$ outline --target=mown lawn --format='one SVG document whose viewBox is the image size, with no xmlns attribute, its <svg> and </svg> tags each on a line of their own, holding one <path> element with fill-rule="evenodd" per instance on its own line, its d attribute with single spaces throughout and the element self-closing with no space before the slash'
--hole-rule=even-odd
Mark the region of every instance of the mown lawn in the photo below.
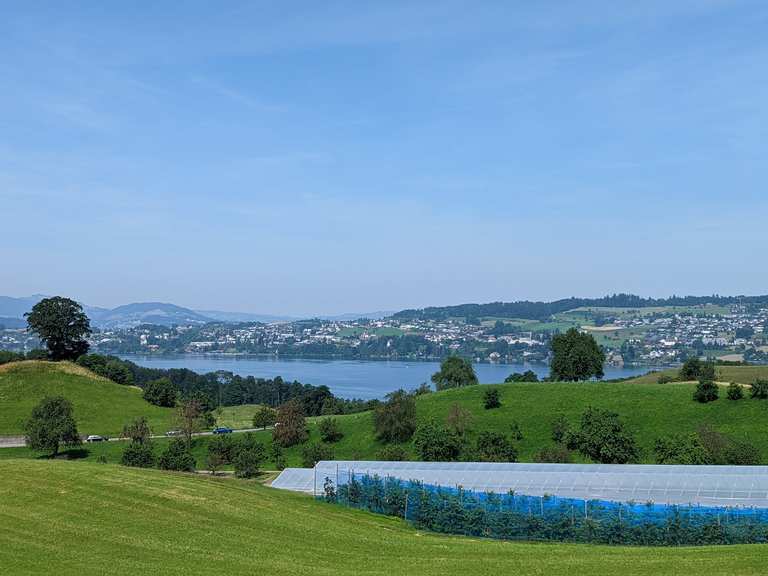
<svg viewBox="0 0 768 576">
<path fill-rule="evenodd" d="M 763 574 L 768 557 L 768 547 L 761 545 L 690 548 L 636 548 L 565 544 L 512 543 L 422 533 L 401 521 L 316 502 L 306 496 L 278 491 L 253 482 L 141 470 L 101 464 L 20 460 L 0 460 L 0 571 L 5 574 L 110 575 L 162 574 L 175 575 L 247 574 L 332 576 L 453 575 L 615 575 L 630 576 L 666 574 L 749 575 Z"/>
<path fill-rule="evenodd" d="M 29 417 L 34 406 L 45 396 L 64 396 L 72 402 L 79 432 L 83 434 L 95 434 L 118 435 L 126 423 L 138 416 L 146 416 L 153 430 L 161 434 L 171 428 L 173 410 L 152 405 L 144 400 L 138 388 L 116 384 L 74 364 L 66 362 L 58 363 L 39 361 L 24 361 L 0 366 L 0 435 L 18 435 L 23 433 L 23 422 Z"/>
</svg>

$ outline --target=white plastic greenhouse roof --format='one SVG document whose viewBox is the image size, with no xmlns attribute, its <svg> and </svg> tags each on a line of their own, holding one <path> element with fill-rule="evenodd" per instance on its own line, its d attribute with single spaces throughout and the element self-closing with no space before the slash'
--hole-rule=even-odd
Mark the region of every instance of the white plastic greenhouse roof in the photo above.
<svg viewBox="0 0 768 576">
<path fill-rule="evenodd" d="M 693 504 L 713 506 L 739 506 L 768 508 L 768 466 L 715 466 L 560 464 L 528 463 L 339 461 L 321 461 L 312 469 L 285 469 L 273 483 L 274 487 L 295 491 L 321 494 L 326 477 L 339 484 L 346 484 L 350 474 L 398 478 L 404 481 L 415 480 L 431 485 L 462 488 L 479 492 L 507 493 L 511 490 L 518 494 L 536 496 L 553 495 L 565 498 L 627 502 L 668 504 Z"/>
</svg>

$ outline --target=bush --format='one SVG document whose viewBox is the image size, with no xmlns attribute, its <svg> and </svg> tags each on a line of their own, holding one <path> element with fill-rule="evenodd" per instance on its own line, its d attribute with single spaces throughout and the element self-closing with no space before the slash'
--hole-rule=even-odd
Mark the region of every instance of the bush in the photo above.
<svg viewBox="0 0 768 576">
<path fill-rule="evenodd" d="M 254 435 L 250 433 L 242 434 L 242 438 L 234 444 L 232 462 L 234 466 L 235 476 L 242 478 L 252 478 L 258 475 L 261 463 L 265 458 L 265 449 L 263 444 L 258 441 Z"/>
<path fill-rule="evenodd" d="M 470 412 L 457 403 L 453 403 L 449 408 L 446 418 L 446 426 L 458 436 L 463 437 L 468 431 L 472 429 L 474 418 Z"/>
<path fill-rule="evenodd" d="M 556 446 L 546 447 L 538 451 L 534 458 L 535 462 L 546 463 L 572 463 L 572 454 L 565 446 L 557 445 Z"/>
<path fill-rule="evenodd" d="M 711 380 L 701 380 L 697 385 L 693 395 L 693 399 L 701 403 L 706 403 L 714 401 L 719 398 L 719 390 L 717 385 Z"/>
<path fill-rule="evenodd" d="M 374 427 L 376 438 L 381 441 L 399 443 L 406 442 L 413 436 L 416 426 L 416 407 L 414 397 L 403 390 L 399 390 L 386 395 L 386 402 L 377 406 L 374 411 Z"/>
<path fill-rule="evenodd" d="M 218 467 L 225 465 L 232 464 L 237 446 L 231 435 L 226 434 L 212 436 L 207 445 L 207 455 L 208 461 L 218 465 Z"/>
<path fill-rule="evenodd" d="M 755 447 L 748 443 L 737 441 L 715 430 L 707 425 L 702 425 L 698 431 L 698 436 L 699 440 L 706 450 L 709 456 L 709 463 L 716 465 L 753 465 L 760 464 L 760 453 Z"/>
<path fill-rule="evenodd" d="M 253 428 L 266 428 L 274 425 L 277 419 L 277 412 L 272 408 L 263 404 L 255 413 L 253 419 Z"/>
<path fill-rule="evenodd" d="M 692 357 L 685 361 L 679 372 L 679 380 L 684 381 L 689 381 L 698 380 L 701 373 L 702 361 L 697 357 Z"/>
<path fill-rule="evenodd" d="M 486 410 L 493 409 L 501 407 L 500 394 L 498 388 L 489 388 L 485 390 L 483 398 L 484 403 L 484 407 Z"/>
<path fill-rule="evenodd" d="M 328 417 L 321 419 L 318 426 L 320 435 L 322 441 L 328 443 L 333 443 L 339 441 L 344 435 L 340 429 L 336 418 Z"/>
<path fill-rule="evenodd" d="M 738 400 L 742 399 L 744 395 L 743 391 L 743 387 L 739 384 L 735 382 L 731 382 L 727 390 L 727 398 L 730 400 Z"/>
<path fill-rule="evenodd" d="M 25 358 L 24 354 L 4 350 L 0 350 L 0 365 L 19 361 L 26 359 Z"/>
<path fill-rule="evenodd" d="M 634 439 L 619 419 L 618 414 L 606 410 L 590 407 L 583 413 L 580 428 L 577 432 L 571 433 L 567 437 L 568 448 L 577 449 L 584 455 L 599 463 L 608 463 L 621 464 L 635 462 L 640 459 L 640 451 Z"/>
<path fill-rule="evenodd" d="M 63 397 L 45 397 L 33 409 L 30 417 L 24 424 L 26 445 L 33 450 L 50 452 L 53 457 L 58 453 L 60 443 L 72 448 L 81 444 L 71 402 Z"/>
<path fill-rule="evenodd" d="M 26 360 L 45 360 L 49 359 L 49 354 L 47 350 L 37 348 L 39 349 L 33 349 L 26 353 Z"/>
<path fill-rule="evenodd" d="M 145 386 L 143 394 L 143 398 L 152 404 L 162 407 L 172 407 L 176 406 L 178 394 L 178 390 L 174 384 L 167 378 L 162 378 L 148 382 Z"/>
<path fill-rule="evenodd" d="M 539 379 L 536 373 L 530 370 L 520 373 L 515 372 L 505 378 L 505 383 L 533 382 L 538 382 Z"/>
<path fill-rule="evenodd" d="M 658 377 L 657 382 L 659 384 L 665 384 L 670 383 L 675 381 L 674 377 L 667 374 L 662 374 Z"/>
<path fill-rule="evenodd" d="M 326 444 L 322 443 L 312 443 L 304 446 L 302 450 L 302 466 L 306 468 L 314 467 L 319 461 L 326 460 L 334 460 L 334 453 L 332 448 Z"/>
<path fill-rule="evenodd" d="M 768 380 L 761 379 L 757 379 L 751 386 L 750 397 L 754 399 L 764 399 L 768 398 Z"/>
<path fill-rule="evenodd" d="M 453 461 L 457 459 L 461 449 L 461 442 L 459 438 L 453 431 L 449 430 L 431 420 L 419 426 L 414 435 L 414 446 L 421 460 L 426 461 Z"/>
<path fill-rule="evenodd" d="M 403 446 L 393 445 L 389 445 L 382 448 L 377 454 L 376 459 L 382 461 L 406 461 L 410 459 L 407 451 Z"/>
<path fill-rule="evenodd" d="M 479 436 L 477 440 L 477 453 L 480 461 L 489 462 L 517 462 L 517 451 L 514 445 L 501 433 L 489 431 L 484 431 Z"/>
<path fill-rule="evenodd" d="M 165 450 L 161 455 L 158 462 L 159 467 L 164 470 L 187 471 L 194 471 L 195 467 L 195 460 L 189 450 L 185 441 L 180 438 L 175 438 L 170 442 Z"/>
<path fill-rule="evenodd" d="M 282 447 L 278 442 L 272 441 L 270 445 L 269 456 L 274 464 L 276 470 L 283 470 L 286 466 L 284 451 Z"/>
<path fill-rule="evenodd" d="M 156 459 L 152 443 L 148 441 L 143 442 L 134 440 L 130 442 L 121 455 L 121 464 L 125 466 L 144 468 L 150 468 L 154 466 Z"/>
<path fill-rule="evenodd" d="M 708 464 L 710 461 L 710 457 L 706 449 L 697 435 L 693 434 L 689 435 L 676 434 L 665 438 L 660 438 L 656 440 L 654 447 L 654 452 L 657 464 L 682 464 L 697 465 Z"/>
<path fill-rule="evenodd" d="M 513 440 L 517 441 L 521 441 L 524 437 L 521 428 L 519 424 L 516 420 L 513 420 L 510 425 L 511 436 Z"/>
<path fill-rule="evenodd" d="M 563 444 L 566 442 L 570 429 L 570 424 L 567 418 L 564 414 L 558 414 L 551 424 L 551 439 L 558 444 Z"/>
</svg>

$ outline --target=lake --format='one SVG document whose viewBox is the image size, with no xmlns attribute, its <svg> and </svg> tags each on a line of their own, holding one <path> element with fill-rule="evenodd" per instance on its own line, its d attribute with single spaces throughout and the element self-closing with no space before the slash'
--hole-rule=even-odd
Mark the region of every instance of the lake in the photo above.
<svg viewBox="0 0 768 576">
<path fill-rule="evenodd" d="M 122 355 L 121 357 L 143 366 L 154 368 L 186 368 L 201 373 L 223 370 L 243 376 L 270 378 L 280 376 L 287 381 L 298 381 L 304 384 L 325 385 L 338 397 L 370 399 L 382 398 L 388 393 L 400 388 L 411 390 L 430 380 L 431 375 L 439 369 L 439 362 L 417 361 L 316 360 L 312 359 L 291 359 L 268 357 L 217 355 L 187 355 L 165 356 Z M 479 363 L 473 365 L 481 384 L 501 383 L 511 373 L 532 370 L 541 378 L 549 374 L 549 366 L 534 364 L 501 364 Z M 646 373 L 650 368 L 627 368 L 605 367 L 606 379 L 612 378 L 629 377 Z"/>
</svg>

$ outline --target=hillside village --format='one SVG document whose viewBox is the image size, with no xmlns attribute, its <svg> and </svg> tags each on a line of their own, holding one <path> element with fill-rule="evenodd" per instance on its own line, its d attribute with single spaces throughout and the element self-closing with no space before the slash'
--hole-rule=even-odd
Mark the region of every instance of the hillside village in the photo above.
<svg viewBox="0 0 768 576">
<path fill-rule="evenodd" d="M 768 308 L 755 308 L 735 305 L 726 308 L 707 306 L 679 309 L 586 309 L 557 314 L 545 321 L 496 318 L 405 319 L 394 316 L 377 320 L 362 319 L 353 321 L 311 320 L 269 323 L 214 323 L 172 326 L 147 324 L 126 328 L 105 328 L 92 334 L 91 345 L 100 352 L 152 354 L 175 353 L 218 354 L 267 354 L 290 357 L 366 358 L 375 359 L 437 359 L 456 352 L 480 362 L 547 362 L 551 336 L 572 327 L 591 332 L 605 349 L 608 363 L 614 365 L 643 365 L 656 366 L 674 364 L 691 355 L 711 356 L 733 361 L 768 362 Z M 0 349 L 28 350 L 38 346 L 37 340 L 22 329 L 0 330 Z"/>
</svg>

